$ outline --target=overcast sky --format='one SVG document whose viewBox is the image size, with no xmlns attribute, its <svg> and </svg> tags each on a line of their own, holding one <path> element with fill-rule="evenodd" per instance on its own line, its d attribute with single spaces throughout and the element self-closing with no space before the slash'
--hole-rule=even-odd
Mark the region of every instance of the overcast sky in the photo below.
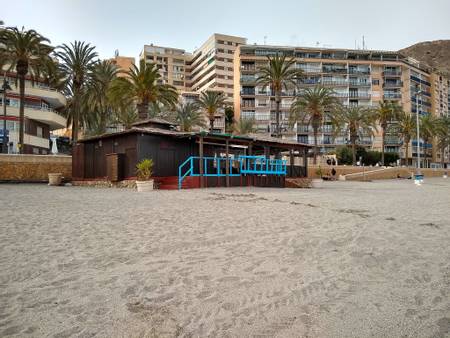
<svg viewBox="0 0 450 338">
<path fill-rule="evenodd" d="M 364 34 L 367 48 L 372 49 L 397 50 L 420 41 L 442 39 L 450 39 L 450 0 L 379 0 L 375 1 L 359 0 L 228 0 L 224 1 L 208 0 L 5 0 L 0 1 L 0 18 L 8 26 L 16 26 L 35 29 L 51 40 L 53 45 L 80 39 L 95 44 L 101 57 L 112 57 L 117 48 L 121 55 L 137 57 L 144 44 L 151 44 L 182 48 L 192 52 L 213 33 L 221 33 L 246 37 L 249 43 L 263 44 L 265 35 L 267 44 L 351 48 L 362 45 L 362 38 Z"/>
</svg>

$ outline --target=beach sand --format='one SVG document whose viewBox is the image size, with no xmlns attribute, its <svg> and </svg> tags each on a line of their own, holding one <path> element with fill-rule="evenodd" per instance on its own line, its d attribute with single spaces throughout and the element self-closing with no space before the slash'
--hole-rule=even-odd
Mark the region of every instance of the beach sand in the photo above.
<svg viewBox="0 0 450 338">
<path fill-rule="evenodd" d="M 43 185 L 0 185 L 0 337 L 285 337 L 450 337 L 450 179 L 426 179 L 424 186 L 417 187 L 409 180 L 366 182 L 326 182 L 323 189 L 232 188 L 138 193 L 132 190 L 73 187 L 50 187 Z"/>
</svg>

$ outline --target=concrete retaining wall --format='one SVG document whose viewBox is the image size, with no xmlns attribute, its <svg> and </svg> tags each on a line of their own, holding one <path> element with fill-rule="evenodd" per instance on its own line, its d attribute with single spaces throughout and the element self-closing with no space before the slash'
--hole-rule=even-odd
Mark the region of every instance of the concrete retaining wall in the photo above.
<svg viewBox="0 0 450 338">
<path fill-rule="evenodd" d="M 346 180 L 353 180 L 357 181 L 370 180 L 393 179 L 400 177 L 405 178 L 409 178 L 415 172 L 415 168 L 409 168 L 396 167 L 392 168 L 388 168 L 375 170 L 363 173 L 365 174 L 360 173 L 350 174 L 345 176 Z M 443 169 L 421 169 L 422 174 L 426 177 L 442 177 L 447 170 Z"/>
<path fill-rule="evenodd" d="M 64 180 L 70 180 L 72 175 L 72 156 L 56 155 L 29 155 L 7 154 L 0 154 L 0 181 L 36 182 L 48 182 L 48 173 L 62 173 Z"/>
</svg>

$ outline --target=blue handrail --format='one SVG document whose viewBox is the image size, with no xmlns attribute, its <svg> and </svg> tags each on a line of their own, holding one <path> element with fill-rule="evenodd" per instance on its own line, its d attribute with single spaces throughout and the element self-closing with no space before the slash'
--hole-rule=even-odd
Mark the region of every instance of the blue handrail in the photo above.
<svg viewBox="0 0 450 338">
<path fill-rule="evenodd" d="M 227 176 L 226 171 L 226 166 L 227 160 L 229 169 L 228 176 L 235 177 L 244 174 L 273 175 L 286 175 L 287 169 L 286 160 L 276 159 L 268 159 L 263 156 L 240 156 L 237 158 L 203 157 L 203 175 L 200 175 L 200 170 L 196 171 L 196 165 L 197 163 L 199 168 L 201 159 L 199 156 L 191 156 L 178 167 L 178 188 L 181 189 L 182 187 L 183 180 L 188 176 L 222 177 Z M 209 167 L 216 168 L 212 171 L 208 171 Z M 236 167 L 232 167 L 234 163 L 238 163 Z"/>
</svg>

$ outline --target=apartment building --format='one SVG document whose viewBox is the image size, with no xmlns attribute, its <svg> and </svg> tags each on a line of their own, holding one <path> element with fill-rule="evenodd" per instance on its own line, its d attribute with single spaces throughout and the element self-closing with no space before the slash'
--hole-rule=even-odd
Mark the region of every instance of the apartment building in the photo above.
<svg viewBox="0 0 450 338">
<path fill-rule="evenodd" d="M 239 37 L 220 34 L 213 34 L 197 49 L 192 53 L 188 53 L 182 49 L 150 45 L 146 45 L 140 55 L 140 59 L 150 63 L 155 63 L 160 71 L 161 77 L 161 83 L 173 85 L 182 95 L 187 92 L 186 97 L 191 97 L 194 92 L 198 98 L 199 93 L 209 90 L 215 90 L 223 92 L 230 103 L 233 103 L 234 87 L 234 71 L 233 67 L 234 63 L 233 57 L 234 53 L 238 46 L 246 43 L 246 39 Z M 225 121 L 223 112 L 218 112 L 214 126 L 215 131 L 224 131 L 225 125 Z"/>
<path fill-rule="evenodd" d="M 264 133 L 275 133 L 275 103 L 273 93 L 270 89 L 257 85 L 258 69 L 268 64 L 268 56 L 283 54 L 296 60 L 295 66 L 303 71 L 304 75 L 299 81 L 296 88 L 286 88 L 282 94 L 281 111 L 281 128 L 285 138 L 293 138 L 303 143 L 314 144 L 312 130 L 309 126 L 298 123 L 294 129 L 288 127 L 289 110 L 298 88 L 321 85 L 332 89 L 343 105 L 352 106 L 377 106 L 381 100 L 393 100 L 402 105 L 404 110 L 413 113 L 436 115 L 436 111 L 444 112 L 448 105 L 440 103 L 449 98 L 444 89 L 449 80 L 439 78 L 437 86 L 442 90 L 442 98 L 433 111 L 432 102 L 436 97 L 436 91 L 432 85 L 432 73 L 414 60 L 405 58 L 397 52 L 385 51 L 354 50 L 250 45 L 243 45 L 238 47 L 234 57 L 234 92 L 234 100 L 235 118 L 251 118 L 255 120 L 257 131 Z M 319 142 L 322 154 L 332 150 L 337 146 L 348 144 L 348 135 L 333 136 L 331 122 L 326 120 L 320 130 Z M 394 134 L 387 133 L 385 143 L 385 151 L 400 153 L 403 149 L 401 140 Z M 381 150 L 381 127 L 375 136 L 365 135 L 358 143 L 376 150 Z M 431 162 L 432 153 L 426 150 L 432 145 L 421 144 L 422 157 L 428 155 Z M 409 157 L 416 157 L 418 143 L 414 141 Z M 417 93 L 419 106 L 415 106 Z"/>
<path fill-rule="evenodd" d="M 127 75 L 123 73 L 126 72 L 130 70 L 133 64 L 134 66 L 135 62 L 135 57 L 131 57 L 121 56 L 117 54 L 114 58 L 109 59 L 109 61 L 116 65 L 119 70 L 118 76 L 121 77 L 127 76 Z"/>
<path fill-rule="evenodd" d="M 186 91 L 186 61 L 190 56 L 182 49 L 167 47 L 156 46 L 152 44 L 150 45 L 145 45 L 140 55 L 140 60 L 145 60 L 146 63 L 154 63 L 158 69 L 161 76 L 160 84 L 168 84 L 174 86 L 180 92 Z"/>
<path fill-rule="evenodd" d="M 51 88 L 39 80 L 32 83 L 31 79 L 27 77 L 25 85 L 25 106 L 24 143 L 23 148 L 25 154 L 48 154 L 50 151 L 50 133 L 54 130 L 60 129 L 66 127 L 66 118 L 61 115 L 60 111 L 66 104 L 66 99 L 63 94 Z M 2 143 L 5 138 L 2 135 L 7 134 L 8 153 L 18 153 L 19 133 L 19 90 L 13 71 L 6 73 L 6 79 L 12 89 L 7 91 L 6 102 L 6 133 L 1 129 Z M 0 117 L 0 128 L 3 128 L 3 122 L 4 118 L 2 113 Z M 0 102 L 1 110 L 3 113 L 3 95 L 1 95 Z M 3 83 L 4 77 L 3 74 L 0 78 L 0 83 Z"/>
</svg>

